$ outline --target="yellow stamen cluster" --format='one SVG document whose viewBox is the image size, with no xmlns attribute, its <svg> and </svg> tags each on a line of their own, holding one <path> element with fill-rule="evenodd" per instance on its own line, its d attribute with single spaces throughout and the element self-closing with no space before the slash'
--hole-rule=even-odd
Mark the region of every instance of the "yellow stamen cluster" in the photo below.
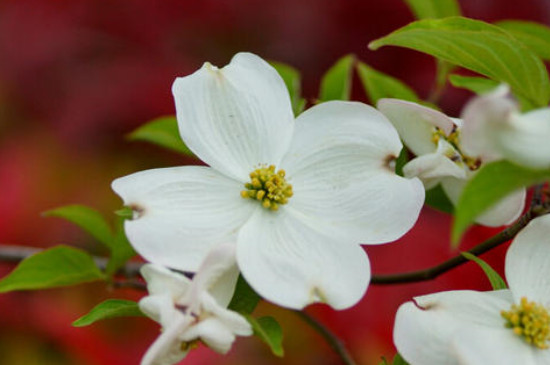
<svg viewBox="0 0 550 365">
<path fill-rule="evenodd" d="M 435 127 L 434 131 L 432 134 L 432 139 L 433 143 L 437 145 L 440 139 L 442 138 L 452 145 L 460 155 L 460 162 L 464 163 L 471 171 L 475 171 L 479 168 L 481 164 L 481 160 L 475 157 L 471 157 L 463 153 L 460 148 L 460 132 L 456 127 L 448 136 L 439 128 Z M 453 161 L 458 162 L 457 159 L 453 159 Z"/>
<path fill-rule="evenodd" d="M 550 315 L 547 309 L 542 305 L 528 301 L 526 297 L 522 297 L 519 305 L 513 304 L 509 311 L 501 311 L 501 315 L 506 321 L 505 326 L 512 329 L 515 334 L 522 337 L 526 342 L 540 349 L 545 349 L 549 348 L 548 342 L 550 341 Z"/>
<path fill-rule="evenodd" d="M 267 167 L 264 166 L 253 171 L 250 175 L 251 182 L 245 184 L 246 190 L 241 191 L 241 197 L 246 198 L 255 199 L 259 201 L 264 208 L 272 210 L 278 210 L 279 205 L 288 203 L 288 199 L 293 196 L 292 186 L 285 181 L 285 171 L 281 170 L 275 171 L 275 165 L 271 165 Z"/>
<path fill-rule="evenodd" d="M 196 340 L 180 342 L 182 343 L 180 345 L 180 350 L 183 352 L 189 351 L 194 349 L 198 347 L 200 342 L 202 342 L 198 339 L 194 339 Z"/>
</svg>

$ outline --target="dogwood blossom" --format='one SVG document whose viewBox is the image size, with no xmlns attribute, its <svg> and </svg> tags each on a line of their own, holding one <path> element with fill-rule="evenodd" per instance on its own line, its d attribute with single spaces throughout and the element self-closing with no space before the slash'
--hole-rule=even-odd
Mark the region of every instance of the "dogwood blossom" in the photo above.
<svg viewBox="0 0 550 365">
<path fill-rule="evenodd" d="M 395 174 L 393 164 L 402 147 L 397 132 L 384 116 L 372 107 L 356 102 L 328 102 L 317 105 L 304 112 L 294 121 L 289 94 L 283 81 L 274 68 L 254 54 L 239 53 L 222 70 L 208 63 L 190 76 L 178 78 L 173 85 L 180 135 L 187 146 L 210 167 L 188 166 L 143 171 L 115 180 L 112 187 L 136 213 L 135 219 L 125 222 L 126 235 L 138 252 L 149 261 L 180 270 L 194 271 L 210 247 L 224 241 L 236 241 L 238 266 L 248 283 L 263 297 L 282 306 L 300 309 L 309 303 L 323 301 L 339 309 L 353 305 L 363 296 L 370 279 L 370 265 L 366 254 L 359 244 L 379 244 L 396 240 L 413 227 L 423 203 L 424 190 L 418 178 L 406 179 Z"/>
<path fill-rule="evenodd" d="M 139 303 L 140 309 L 150 317 L 161 324 L 163 332 L 151 346 L 142 359 L 141 365 L 170 365 L 180 361 L 197 342 L 201 341 L 217 352 L 226 353 L 230 349 L 236 335 L 247 336 L 252 334 L 251 326 L 244 318 L 235 312 L 226 309 L 233 294 L 238 273 L 236 266 L 234 247 L 230 245 L 223 245 L 213 249 L 206 258 L 192 280 L 181 274 L 171 271 L 161 265 L 147 264 L 142 267 L 141 272 L 147 283 L 149 295 L 141 299 Z"/>
<path fill-rule="evenodd" d="M 476 172 L 483 163 L 490 161 L 496 157 L 487 155 L 466 154 L 463 147 L 472 134 L 463 135 L 462 132 L 468 123 L 461 119 L 451 118 L 436 110 L 411 102 L 395 99 L 380 99 L 377 105 L 378 109 L 389 119 L 396 128 L 405 144 L 417 157 L 408 162 L 403 168 L 403 172 L 406 177 L 419 177 L 423 182 L 427 190 L 440 184 L 452 203 L 456 204 L 466 183 Z M 517 219 L 523 210 L 525 199 L 525 190 L 522 189 L 504 198 L 475 220 L 479 223 L 489 226 L 498 226 L 508 224 Z"/>
<path fill-rule="evenodd" d="M 474 98 L 465 108 L 463 116 L 465 122 L 463 130 L 464 142 L 463 147 L 465 152 L 491 160 L 504 158 L 521 165 L 534 168 L 550 168 L 550 116 L 550 108 L 540 108 L 521 115 L 517 102 L 509 96 L 509 87 L 502 85 L 490 93 Z"/>
<path fill-rule="evenodd" d="M 397 312 L 394 329 L 394 341 L 398 350 L 411 365 L 444 365 L 511 364 L 534 365 L 550 364 L 550 348 L 550 258 L 550 214 L 532 220 L 515 238 L 507 253 L 505 271 L 509 289 L 487 292 L 465 290 L 449 291 L 418 297 L 402 305 Z"/>
</svg>

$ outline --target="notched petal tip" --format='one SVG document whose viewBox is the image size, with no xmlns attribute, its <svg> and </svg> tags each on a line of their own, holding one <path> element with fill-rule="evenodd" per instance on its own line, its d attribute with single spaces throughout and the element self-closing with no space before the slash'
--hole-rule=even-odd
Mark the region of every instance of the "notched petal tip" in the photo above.
<svg viewBox="0 0 550 365">
<path fill-rule="evenodd" d="M 132 214 L 131 220 L 136 220 L 144 216 L 144 215 L 146 211 L 144 207 L 135 203 L 133 203 L 126 206 L 131 210 Z"/>
<path fill-rule="evenodd" d="M 383 167 L 387 168 L 391 173 L 395 173 L 396 163 L 396 161 L 398 157 L 392 154 L 388 155 L 387 155 L 385 159 L 383 161 Z"/>
</svg>

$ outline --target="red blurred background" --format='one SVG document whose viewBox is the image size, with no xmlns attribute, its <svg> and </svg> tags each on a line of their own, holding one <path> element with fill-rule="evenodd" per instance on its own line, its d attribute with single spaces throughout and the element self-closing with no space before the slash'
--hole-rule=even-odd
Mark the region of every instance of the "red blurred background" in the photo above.
<svg viewBox="0 0 550 365">
<path fill-rule="evenodd" d="M 58 219 L 40 217 L 40 212 L 73 202 L 93 206 L 110 217 L 121 203 L 109 188 L 112 179 L 141 169 L 190 163 L 177 155 L 146 144 L 126 142 L 125 134 L 154 117 L 175 113 L 169 87 L 175 77 L 192 73 L 206 60 L 222 67 L 237 51 L 250 51 L 268 59 L 289 63 L 302 71 L 305 97 L 315 100 L 321 75 L 343 54 L 353 53 L 373 67 L 400 78 L 426 97 L 434 77 L 434 62 L 428 57 L 408 50 L 387 48 L 374 52 L 367 50 L 368 42 L 414 20 L 403 0 L 370 1 L 366 0 L 280 0 L 274 3 L 257 0 L 166 0 L 162 1 L 24 0 L 2 0 L 0 6 L 0 242 L 40 247 L 66 243 L 97 252 L 97 244 L 73 226 Z M 86 365 L 137 364 L 147 346 L 158 334 L 158 325 L 146 319 L 115 319 L 83 328 L 71 328 L 70 323 L 107 297 L 138 299 L 143 293 L 128 291 L 108 291 L 102 284 L 90 284 L 75 288 L 0 294 L 0 351 L 3 364 L 82 364 Z M 382 354 L 391 358 L 395 350 L 391 343 L 393 317 L 398 305 L 416 295 L 446 289 L 470 288 L 489 289 L 488 284 L 475 264 L 467 264 L 432 282 L 391 286 L 371 286 L 363 300 L 351 310 L 336 312 L 319 304 L 307 309 L 342 338 L 359 364 L 377 364 Z M 257 313 L 275 315 L 281 322 L 285 335 L 285 358 L 277 359 L 256 338 L 239 339 L 229 356 L 222 357 L 202 347 L 187 358 L 188 364 L 336 364 L 340 362 L 322 340 L 292 313 L 263 302 Z M 429 267 L 457 253 L 449 250 L 449 216 L 425 208 L 417 226 L 398 243 L 367 248 L 375 273 L 389 273 Z M 513 1 L 491 0 L 461 0 L 463 11 L 467 16 L 488 21 L 515 18 L 550 24 L 550 4 L 545 0 Z M 448 89 L 441 102 L 442 109 L 455 117 L 469 93 Z M 462 247 L 468 247 L 491 235 L 495 230 L 477 228 L 469 232 Z M 483 256 L 501 271 L 504 246 Z M 6 274 L 14 266 L 0 263 L 0 274 Z M 366 99 L 356 86 L 355 99 Z"/>
</svg>

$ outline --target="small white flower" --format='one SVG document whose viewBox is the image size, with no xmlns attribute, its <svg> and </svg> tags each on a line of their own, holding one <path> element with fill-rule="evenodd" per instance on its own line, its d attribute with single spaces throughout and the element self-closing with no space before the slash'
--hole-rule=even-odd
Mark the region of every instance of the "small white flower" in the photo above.
<svg viewBox="0 0 550 365">
<path fill-rule="evenodd" d="M 142 267 L 141 272 L 147 283 L 149 295 L 139 301 L 140 310 L 162 325 L 162 333 L 147 351 L 142 360 L 141 365 L 171 365 L 183 359 L 189 350 L 200 340 L 215 351 L 225 354 L 231 347 L 236 335 L 247 336 L 252 334 L 251 326 L 244 318 L 235 312 L 225 309 L 233 294 L 238 273 L 234 256 L 234 247 L 230 245 L 222 245 L 212 250 L 206 258 L 192 280 L 181 274 L 169 270 L 159 265 L 147 264 Z"/>
<path fill-rule="evenodd" d="M 465 108 L 463 114 L 464 124 L 463 133 L 464 139 L 463 148 L 468 153 L 477 155 L 483 158 L 498 159 L 503 158 L 524 166 L 541 169 L 550 167 L 550 108 L 542 108 L 521 114 L 515 101 L 510 96 L 508 86 L 502 85 L 490 93 L 474 98 Z"/>
<path fill-rule="evenodd" d="M 517 235 L 507 253 L 505 271 L 510 289 L 488 292 L 480 292 L 467 290 L 449 291 L 418 297 L 402 305 L 397 312 L 394 329 L 394 342 L 398 350 L 411 365 L 472 365 L 503 364 L 539 365 L 550 364 L 550 242 L 550 214 L 535 219 Z"/>
<path fill-rule="evenodd" d="M 456 204 L 465 185 L 483 163 L 494 160 L 494 156 L 471 154 L 465 153 L 464 146 L 471 137 L 463 134 L 466 124 L 463 120 L 449 117 L 439 111 L 411 102 L 395 99 L 381 99 L 378 103 L 377 107 L 394 125 L 405 144 L 417 157 L 408 162 L 403 168 L 404 177 L 419 177 L 423 182 L 426 190 L 440 184 L 452 203 Z M 522 189 L 504 198 L 476 219 L 478 223 L 489 226 L 498 226 L 508 224 L 517 219 L 523 210 L 526 190 Z"/>
<path fill-rule="evenodd" d="M 378 244 L 397 240 L 414 225 L 423 203 L 424 191 L 420 180 L 398 177 L 390 166 L 402 148 L 397 132 L 384 116 L 372 107 L 357 102 L 328 102 L 315 106 L 303 113 L 294 121 L 289 94 L 282 79 L 272 67 L 260 58 L 248 53 L 239 53 L 222 70 L 208 63 L 192 75 L 177 79 L 173 87 L 180 133 L 187 146 L 210 167 L 188 166 L 144 171 L 113 181 L 113 190 L 123 198 L 125 205 L 137 208 L 138 218 L 124 223 L 128 238 L 139 253 L 149 261 L 181 270 L 193 271 L 211 246 L 224 241 L 237 241 L 237 264 L 248 283 L 263 297 L 281 306 L 301 308 L 312 302 L 323 301 L 339 309 L 353 305 L 363 296 L 370 279 L 370 265 L 366 254 L 359 244 Z"/>
</svg>

